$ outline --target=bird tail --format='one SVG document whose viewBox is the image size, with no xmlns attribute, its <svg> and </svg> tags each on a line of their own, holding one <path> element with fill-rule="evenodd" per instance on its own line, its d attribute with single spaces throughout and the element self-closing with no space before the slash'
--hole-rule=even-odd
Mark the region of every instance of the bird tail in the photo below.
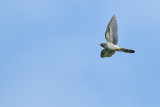
<svg viewBox="0 0 160 107">
<path fill-rule="evenodd" d="M 122 49 L 118 50 L 126 53 L 135 53 L 135 51 L 130 49 L 120 48 Z"/>
</svg>

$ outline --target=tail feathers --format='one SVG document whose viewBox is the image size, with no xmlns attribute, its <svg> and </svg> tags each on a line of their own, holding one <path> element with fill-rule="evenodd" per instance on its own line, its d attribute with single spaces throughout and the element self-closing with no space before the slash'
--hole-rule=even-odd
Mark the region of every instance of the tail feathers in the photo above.
<svg viewBox="0 0 160 107">
<path fill-rule="evenodd" d="M 120 51 L 128 53 L 135 53 L 135 51 L 130 49 L 121 48 Z"/>
</svg>

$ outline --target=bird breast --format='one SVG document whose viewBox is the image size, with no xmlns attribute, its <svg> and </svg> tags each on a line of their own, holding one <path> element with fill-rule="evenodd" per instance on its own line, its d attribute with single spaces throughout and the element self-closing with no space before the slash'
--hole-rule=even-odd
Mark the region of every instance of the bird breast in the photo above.
<svg viewBox="0 0 160 107">
<path fill-rule="evenodd" d="M 107 44 L 109 49 L 113 50 L 117 50 L 121 48 L 119 46 L 112 44 L 114 43 L 108 42 Z"/>
</svg>

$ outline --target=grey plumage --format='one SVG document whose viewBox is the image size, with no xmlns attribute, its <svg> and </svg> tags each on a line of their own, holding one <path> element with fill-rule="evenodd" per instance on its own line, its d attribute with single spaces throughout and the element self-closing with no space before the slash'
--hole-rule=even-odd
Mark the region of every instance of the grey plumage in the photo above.
<svg viewBox="0 0 160 107">
<path fill-rule="evenodd" d="M 111 42 L 116 45 L 118 41 L 118 30 L 117 23 L 115 15 L 114 14 L 110 21 L 108 25 L 105 33 L 105 37 L 107 42 Z"/>
<path fill-rule="evenodd" d="M 136 52 L 134 50 L 122 48 L 117 45 L 118 41 L 118 30 L 117 23 L 115 15 L 114 14 L 110 21 L 107 27 L 105 34 L 105 38 L 107 43 L 101 43 L 100 45 L 104 48 L 101 52 L 101 56 L 102 58 L 107 57 L 111 57 L 115 52 L 116 51 L 124 52 L 128 53 L 132 53 Z"/>
</svg>

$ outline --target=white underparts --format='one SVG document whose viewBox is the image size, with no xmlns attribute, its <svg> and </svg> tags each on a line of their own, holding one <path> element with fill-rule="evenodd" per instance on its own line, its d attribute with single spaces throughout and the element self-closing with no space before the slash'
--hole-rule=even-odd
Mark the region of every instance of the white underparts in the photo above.
<svg viewBox="0 0 160 107">
<path fill-rule="evenodd" d="M 117 51 L 115 50 L 118 50 L 122 48 L 118 46 L 113 44 L 114 43 L 108 42 L 107 44 L 109 49 Z"/>
</svg>

